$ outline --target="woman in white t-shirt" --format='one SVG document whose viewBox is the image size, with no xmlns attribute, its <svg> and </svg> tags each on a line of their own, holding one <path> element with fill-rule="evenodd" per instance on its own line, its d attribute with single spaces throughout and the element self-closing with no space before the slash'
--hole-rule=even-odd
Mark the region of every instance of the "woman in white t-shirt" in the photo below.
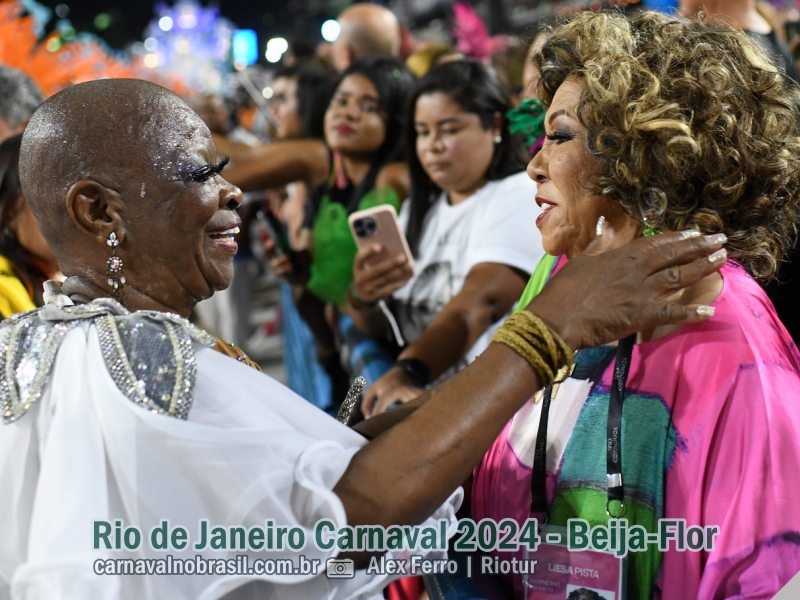
<svg viewBox="0 0 800 600">
<path fill-rule="evenodd" d="M 385 298 L 406 343 L 395 366 L 368 388 L 362 409 L 367 416 L 379 413 L 395 403 L 409 401 L 421 393 L 424 387 L 459 370 L 484 350 L 496 325 L 509 312 L 544 251 L 535 221 L 540 210 L 534 202 L 536 187 L 524 171 L 526 156 L 519 140 L 509 133 L 504 115 L 511 103 L 493 72 L 483 64 L 468 59 L 441 64 L 416 84 L 410 99 L 406 138 L 413 193 L 401 210 L 400 219 L 415 260 L 413 272 L 408 262 L 385 257 L 379 244 L 358 253 L 354 266 L 354 281 L 348 301 L 357 325 L 376 336 L 387 330 L 388 322 L 377 301 Z"/>
</svg>

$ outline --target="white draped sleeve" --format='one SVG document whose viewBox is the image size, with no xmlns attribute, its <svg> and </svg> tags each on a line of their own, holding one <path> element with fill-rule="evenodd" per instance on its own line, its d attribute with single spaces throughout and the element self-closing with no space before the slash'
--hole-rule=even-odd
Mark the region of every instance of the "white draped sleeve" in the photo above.
<svg viewBox="0 0 800 600">
<path fill-rule="evenodd" d="M 326 579 L 324 561 L 336 553 L 318 550 L 312 542 L 312 526 L 320 519 L 330 519 L 339 526 L 347 524 L 344 507 L 332 489 L 365 440 L 268 377 L 210 349 L 196 345 L 197 377 L 188 421 L 150 412 L 128 400 L 115 384 L 105 366 L 95 328 L 88 325 L 72 329 L 64 338 L 43 396 L 25 417 L 0 429 L 0 599 L 205 599 L 226 596 L 289 599 L 378 597 L 389 579 L 358 571 L 353 579 Z M 97 559 L 126 558 L 188 557 L 197 554 L 225 558 L 246 554 L 252 559 L 281 557 L 299 561 L 299 554 L 322 561 L 321 575 L 180 575 L 120 576 L 96 575 L 92 567 Z M 268 519 L 278 526 L 303 528 L 307 542 L 303 551 L 194 551 L 200 519 L 222 526 L 263 526 Z M 93 549 L 93 522 L 118 520 L 142 530 L 142 544 L 136 551 Z M 151 550 L 148 533 L 164 519 L 188 529 L 190 545 L 184 551 Z M 455 512 L 462 498 L 460 489 L 430 519 L 448 519 L 448 533 L 455 529 Z"/>
</svg>

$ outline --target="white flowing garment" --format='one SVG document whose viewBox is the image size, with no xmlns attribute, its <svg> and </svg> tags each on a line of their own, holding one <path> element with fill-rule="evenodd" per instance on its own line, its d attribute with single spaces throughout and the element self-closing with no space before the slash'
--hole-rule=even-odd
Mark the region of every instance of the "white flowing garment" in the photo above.
<svg viewBox="0 0 800 600">
<path fill-rule="evenodd" d="M 41 398 L 20 419 L 0 426 L 0 600 L 204 599 L 219 598 L 305 599 L 378 597 L 390 578 L 357 571 L 353 579 L 327 579 L 324 562 L 337 551 L 322 552 L 311 543 L 311 528 L 320 518 L 332 519 L 339 527 L 347 524 L 344 507 L 332 489 L 365 439 L 326 415 L 271 378 L 195 342 L 196 374 L 192 406 L 187 420 L 150 412 L 127 399 L 107 369 L 96 327 L 87 319 L 64 336 Z M 192 556 L 200 518 L 219 525 L 263 526 L 267 518 L 277 525 L 303 527 L 309 542 L 301 554 L 322 561 L 321 575 L 181 575 L 119 576 L 97 575 L 92 568 L 96 560 L 111 558 L 154 558 Z M 143 532 L 142 545 L 137 551 L 93 549 L 93 522 L 119 519 Z M 186 551 L 152 551 L 147 533 L 164 519 L 187 528 L 191 541 Z M 252 559 L 281 557 L 299 561 L 298 552 L 204 551 L 202 556 L 228 558 L 245 553 Z M 462 493 L 459 488 L 431 519 L 448 519 L 448 534 L 452 534 Z"/>
</svg>

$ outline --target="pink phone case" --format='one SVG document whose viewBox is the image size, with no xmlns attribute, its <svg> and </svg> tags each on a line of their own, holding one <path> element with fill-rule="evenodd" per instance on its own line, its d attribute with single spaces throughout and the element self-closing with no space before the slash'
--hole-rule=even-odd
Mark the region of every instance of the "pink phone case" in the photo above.
<svg viewBox="0 0 800 600">
<path fill-rule="evenodd" d="M 405 255 L 413 270 L 413 258 L 399 223 L 395 209 L 390 205 L 382 205 L 353 213 L 348 217 L 348 222 L 356 243 L 360 249 L 379 242 L 383 247 L 383 256 L 390 257 Z"/>
</svg>

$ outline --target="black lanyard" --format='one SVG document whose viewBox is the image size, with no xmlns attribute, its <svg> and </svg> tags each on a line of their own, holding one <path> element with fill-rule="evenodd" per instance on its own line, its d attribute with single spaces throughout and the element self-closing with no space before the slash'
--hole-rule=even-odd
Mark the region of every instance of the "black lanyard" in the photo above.
<svg viewBox="0 0 800 600">
<path fill-rule="evenodd" d="M 622 410 L 625 386 L 628 378 L 633 347 L 636 337 L 632 335 L 620 341 L 616 350 L 616 357 L 609 402 L 607 425 L 607 500 L 606 509 L 610 516 L 610 501 L 620 501 L 620 514 L 611 516 L 622 516 L 625 511 L 624 502 L 624 487 L 622 477 L 622 449 L 621 440 Z M 539 425 L 535 447 L 531 485 L 531 513 L 547 517 L 548 507 L 546 489 L 546 468 L 547 430 L 552 392 L 552 384 L 544 389 Z"/>
</svg>

